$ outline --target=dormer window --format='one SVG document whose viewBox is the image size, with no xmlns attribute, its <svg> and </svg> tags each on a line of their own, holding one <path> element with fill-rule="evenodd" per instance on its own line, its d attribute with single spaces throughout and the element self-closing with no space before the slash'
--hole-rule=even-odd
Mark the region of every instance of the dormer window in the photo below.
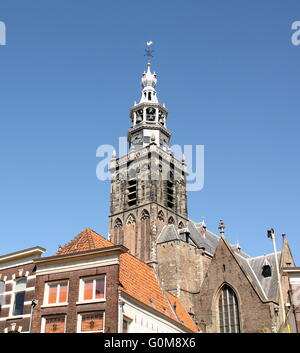
<svg viewBox="0 0 300 353">
<path fill-rule="evenodd" d="M 262 273 L 263 277 L 268 278 L 266 277 L 270 277 L 272 276 L 272 272 L 271 267 L 269 264 L 264 264 L 266 265 L 263 265 L 262 269 Z"/>
</svg>

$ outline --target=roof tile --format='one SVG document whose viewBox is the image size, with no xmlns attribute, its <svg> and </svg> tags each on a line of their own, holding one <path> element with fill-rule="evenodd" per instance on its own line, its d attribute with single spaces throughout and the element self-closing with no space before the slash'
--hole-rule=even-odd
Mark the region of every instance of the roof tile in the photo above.
<svg viewBox="0 0 300 353">
<path fill-rule="evenodd" d="M 121 290 L 137 300 L 151 308 L 184 325 L 190 330 L 194 332 L 198 331 L 196 326 L 189 315 L 176 297 L 169 293 L 165 293 L 162 289 L 156 276 L 154 271 L 150 266 L 128 253 L 122 253 L 120 256 L 120 278 Z M 59 250 L 56 255 L 72 254 L 90 250 L 114 246 L 114 244 L 92 230 L 87 228 Z M 176 301 L 176 314 L 175 316 L 173 306 Z"/>
</svg>

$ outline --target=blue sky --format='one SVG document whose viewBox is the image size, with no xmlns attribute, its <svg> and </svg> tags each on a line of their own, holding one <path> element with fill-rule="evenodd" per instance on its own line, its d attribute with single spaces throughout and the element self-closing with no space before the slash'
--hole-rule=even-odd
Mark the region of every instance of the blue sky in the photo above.
<svg viewBox="0 0 300 353">
<path fill-rule="evenodd" d="M 272 226 L 276 231 L 279 247 L 281 247 L 281 233 L 285 231 L 298 266 L 300 258 L 299 223 L 300 175 L 299 152 L 300 113 L 299 94 L 300 64 L 300 46 L 292 46 L 291 39 L 293 22 L 300 19 L 300 4 L 298 0 L 282 1 L 277 0 L 261 1 L 232 0 L 224 1 L 140 1 L 58 0 L 31 1 L 2 0 L 0 6 L 0 21 L 4 21 L 7 27 L 7 46 L 0 46 L 0 156 L 1 162 L 0 185 L 0 223 L 1 255 L 37 245 L 45 247 L 49 256 L 55 253 L 59 244 L 64 244 L 88 226 L 104 236 L 108 230 L 109 194 L 110 184 L 96 179 L 97 147 L 103 144 L 117 145 L 119 136 L 125 136 L 130 124 L 129 111 L 134 101 L 140 98 L 140 76 L 145 69 L 144 44 L 146 40 L 154 40 L 155 57 L 153 67 L 158 75 L 158 92 L 160 100 L 169 110 L 168 128 L 173 132 L 172 143 L 205 145 L 205 186 L 200 192 L 189 192 L 189 217 L 200 222 L 204 216 L 208 228 L 218 233 L 218 220 L 224 219 L 226 226 L 225 234 L 231 243 L 239 242 L 243 250 L 253 255 L 272 252 L 272 245 L 265 232 Z"/>
</svg>

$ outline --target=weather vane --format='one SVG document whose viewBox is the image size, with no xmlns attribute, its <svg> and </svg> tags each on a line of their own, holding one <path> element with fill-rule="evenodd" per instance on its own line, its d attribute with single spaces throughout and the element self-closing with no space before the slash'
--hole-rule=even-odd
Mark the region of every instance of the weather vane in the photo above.
<svg viewBox="0 0 300 353">
<path fill-rule="evenodd" d="M 153 44 L 153 41 L 150 41 L 146 42 L 147 47 L 146 45 L 146 47 L 144 56 L 146 56 L 146 58 L 147 56 L 149 63 L 152 57 L 153 59 L 153 54 L 154 50 L 151 49 L 151 45 Z"/>
</svg>

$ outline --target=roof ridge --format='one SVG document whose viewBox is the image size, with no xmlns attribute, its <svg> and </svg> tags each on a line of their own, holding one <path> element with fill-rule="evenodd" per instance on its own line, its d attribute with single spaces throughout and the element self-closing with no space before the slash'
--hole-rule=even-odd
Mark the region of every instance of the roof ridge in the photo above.
<svg viewBox="0 0 300 353">
<path fill-rule="evenodd" d="M 175 314 L 178 319 L 179 322 L 190 329 L 192 328 L 192 325 L 198 332 L 198 328 L 196 324 L 182 303 L 180 299 L 180 298 L 168 291 L 166 291 L 166 295 Z M 172 298 L 174 300 L 174 304 L 171 301 Z M 182 316 L 181 314 L 185 314 L 186 316 L 187 317 Z M 189 319 L 190 323 L 186 321 Z M 176 309 L 174 306 L 175 303 L 176 307 Z"/>
<path fill-rule="evenodd" d="M 157 243 L 162 234 L 164 230 L 167 226 L 166 223 L 161 230 L 156 240 Z"/>
<path fill-rule="evenodd" d="M 87 228 L 86 231 L 87 231 L 89 246 L 95 247 L 95 243 L 92 236 L 91 231 L 92 233 L 91 229 Z"/>
<path fill-rule="evenodd" d="M 202 227 L 199 222 L 199 224 L 198 224 L 195 222 L 191 220 L 190 221 L 189 223 L 193 225 L 196 230 L 198 231 L 197 227 L 198 228 L 202 228 Z M 206 233 L 209 233 L 214 236 L 218 239 L 222 238 L 220 236 L 216 234 L 212 231 L 207 228 L 206 229 Z"/>
<path fill-rule="evenodd" d="M 83 250 L 102 248 L 104 248 L 114 244 L 107 239 L 90 228 L 86 228 L 58 250 L 55 255 L 59 255 L 67 253 L 73 253 L 80 252 Z"/>
<path fill-rule="evenodd" d="M 67 247 L 71 245 L 71 243 L 80 238 L 83 232 L 83 231 L 78 234 L 78 235 L 71 239 L 71 240 L 61 247 L 61 249 L 57 251 L 55 255 L 57 255 Z"/>
<path fill-rule="evenodd" d="M 171 310 L 179 323 L 182 323 L 182 321 L 178 315 L 174 307 L 170 301 L 170 300 L 167 294 L 168 292 L 169 291 L 165 291 L 163 288 L 162 291 L 171 309 Z M 177 297 L 174 298 L 177 299 Z"/>
<path fill-rule="evenodd" d="M 273 252 L 268 254 L 256 256 L 248 258 L 249 260 L 256 259 L 263 257 L 272 256 L 270 255 L 275 255 L 275 252 Z M 277 255 L 281 254 L 282 251 L 277 251 Z"/>
<path fill-rule="evenodd" d="M 164 290 L 164 289 L 161 283 L 161 279 L 160 278 L 157 274 L 153 267 L 151 267 L 151 268 L 158 283 L 161 290 L 169 305 L 171 312 L 173 312 L 174 315 L 176 319 L 180 324 L 181 322 L 181 321 L 176 312 L 166 293 L 168 291 Z M 169 317 L 169 316 L 165 314 L 165 315 Z"/>
<path fill-rule="evenodd" d="M 245 260 L 253 273 L 255 277 L 255 283 L 256 281 L 259 285 L 259 287 L 262 291 L 262 293 L 265 298 L 262 299 L 266 300 L 270 300 L 269 299 L 266 295 L 265 292 L 262 287 L 260 282 L 257 277 L 252 267 L 248 261 L 248 259 L 242 256 L 236 252 L 231 248 L 231 246 L 225 237 L 221 237 L 228 249 L 236 260 L 240 267 L 244 273 L 246 277 L 251 284 L 252 286 L 259 296 L 260 298 L 261 296 L 258 291 L 258 289 L 252 278 L 246 272 L 242 262 L 240 259 L 241 259 Z"/>
<path fill-rule="evenodd" d="M 248 260 L 250 260 L 250 258 L 245 258 L 239 254 L 237 252 L 236 255 L 240 256 L 242 258 L 246 261 L 254 276 L 259 286 L 262 291 L 263 294 L 267 300 L 269 299 L 265 292 L 265 291 L 260 282 L 256 274 Z"/>
</svg>

